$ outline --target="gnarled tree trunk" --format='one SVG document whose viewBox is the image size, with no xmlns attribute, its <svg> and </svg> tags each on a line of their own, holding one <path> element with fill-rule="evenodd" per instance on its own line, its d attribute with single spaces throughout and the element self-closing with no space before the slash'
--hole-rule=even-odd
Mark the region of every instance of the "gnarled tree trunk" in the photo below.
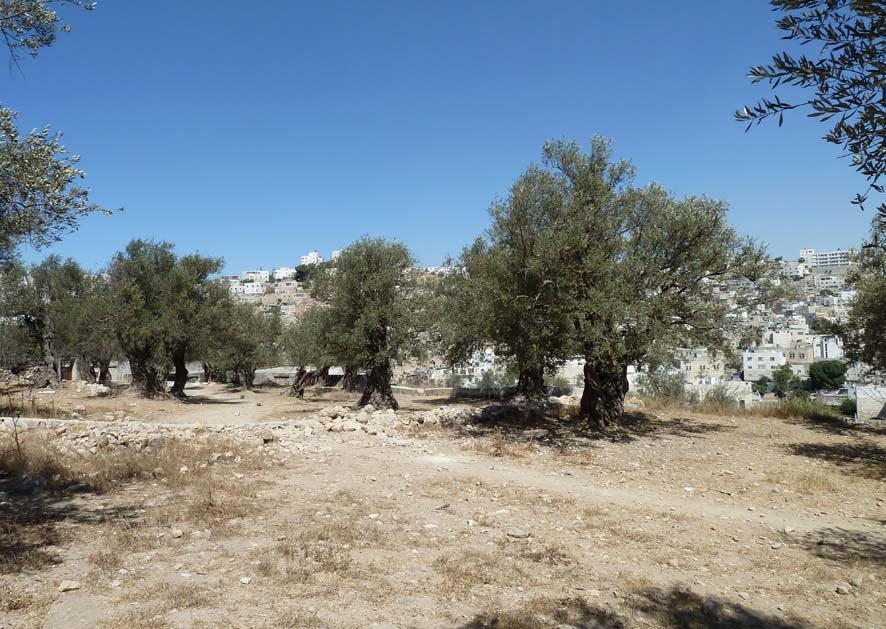
<svg viewBox="0 0 886 629">
<path fill-rule="evenodd" d="M 185 398 L 185 389 L 188 379 L 188 371 L 186 364 L 184 352 L 174 352 L 172 358 L 173 365 L 175 370 L 174 381 L 170 392 L 174 396 L 180 398 Z"/>
<path fill-rule="evenodd" d="M 525 367 L 520 370 L 517 385 L 517 392 L 528 398 L 536 399 L 545 397 L 544 375 L 543 368 L 539 367 Z"/>
<path fill-rule="evenodd" d="M 110 372 L 110 361 L 98 361 L 98 383 L 107 386 L 111 386 L 112 382 Z"/>
<path fill-rule="evenodd" d="M 392 370 L 389 361 L 382 364 L 373 366 L 367 372 L 367 379 L 365 388 L 358 404 L 360 406 L 371 404 L 376 408 L 388 408 L 396 410 L 400 407 L 393 395 L 391 386 L 392 374 Z"/>
<path fill-rule="evenodd" d="M 346 366 L 344 369 L 344 374 L 342 380 L 342 387 L 348 391 L 354 391 L 357 387 L 357 373 L 355 368 L 351 366 Z"/>
<path fill-rule="evenodd" d="M 308 373 L 304 366 L 300 367 L 293 380 L 289 393 L 290 396 L 297 397 L 298 399 L 302 399 L 304 395 L 305 383 Z"/>
<path fill-rule="evenodd" d="M 627 365 L 610 360 L 600 359 L 588 359 L 584 366 L 584 389 L 580 404 L 580 418 L 590 427 L 597 429 L 605 429 L 619 423 L 623 414 L 624 404 L 624 399 L 628 389 L 627 372 Z"/>
<path fill-rule="evenodd" d="M 130 356 L 129 360 L 132 376 L 132 386 L 143 396 L 147 398 L 152 398 L 159 394 L 165 394 L 165 370 L 147 362 Z"/>
</svg>

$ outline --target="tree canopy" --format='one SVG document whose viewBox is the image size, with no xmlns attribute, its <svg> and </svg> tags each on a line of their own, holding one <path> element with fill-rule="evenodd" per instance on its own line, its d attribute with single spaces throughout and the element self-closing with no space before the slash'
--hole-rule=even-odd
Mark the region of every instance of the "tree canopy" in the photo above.
<svg viewBox="0 0 886 629">
<path fill-rule="evenodd" d="M 833 125 L 824 137 L 827 142 L 840 146 L 851 157 L 853 167 L 867 179 L 870 185 L 867 191 L 857 194 L 852 203 L 863 205 L 871 191 L 882 193 L 883 188 L 879 181 L 886 171 L 886 101 L 883 95 L 883 86 L 886 81 L 886 11 L 882 0 L 770 0 L 774 11 L 782 13 L 776 24 L 784 34 L 783 39 L 807 46 L 811 53 L 796 55 L 786 51 L 774 55 L 770 64 L 751 67 L 749 74 L 753 83 L 766 82 L 774 89 L 784 85 L 813 93 L 808 99 L 797 101 L 783 101 L 778 95 L 760 100 L 757 104 L 739 109 L 735 114 L 736 120 L 748 123 L 748 127 L 774 117 L 782 124 L 785 112 L 801 108 L 806 109 L 808 116 Z M 886 217 L 886 204 L 880 204 L 877 210 Z"/>
<path fill-rule="evenodd" d="M 530 166 L 504 201 L 493 205 L 493 225 L 486 238 L 464 252 L 462 258 L 466 279 L 456 281 L 468 286 L 463 300 L 474 299 L 482 306 L 469 312 L 480 322 L 466 333 L 479 335 L 515 360 L 520 369 L 540 374 L 570 355 L 585 359 L 581 414 L 586 422 L 605 427 L 619 420 L 627 387 L 627 366 L 660 366 L 677 347 L 700 345 L 722 350 L 728 347 L 731 330 L 728 307 L 711 298 L 712 285 L 729 282 L 743 302 L 758 297 L 769 271 L 763 250 L 748 240 L 739 238 L 726 221 L 726 204 L 706 197 L 675 198 L 659 186 L 632 187 L 633 168 L 625 161 L 615 159 L 608 141 L 594 137 L 586 154 L 576 142 L 554 141 L 544 145 L 542 164 Z"/>
<path fill-rule="evenodd" d="M 422 310 L 416 298 L 417 286 L 411 272 L 413 259 L 407 247 L 401 243 L 364 237 L 346 248 L 337 259 L 335 268 L 326 268 L 314 280 L 313 294 L 325 303 L 319 307 L 327 310 L 320 320 L 323 326 L 319 334 L 326 339 L 335 339 L 334 345 L 324 344 L 323 350 L 333 363 L 366 370 L 366 385 L 359 402 L 361 406 L 368 404 L 381 408 L 398 408 L 391 388 L 392 362 L 407 355 L 417 347 L 419 328 L 416 323 Z"/>
<path fill-rule="evenodd" d="M 832 390 L 840 388 L 844 384 L 847 367 L 843 361 L 833 360 L 822 361 L 814 362 L 809 369 L 809 382 L 811 389 L 815 391 L 824 390 Z"/>
</svg>

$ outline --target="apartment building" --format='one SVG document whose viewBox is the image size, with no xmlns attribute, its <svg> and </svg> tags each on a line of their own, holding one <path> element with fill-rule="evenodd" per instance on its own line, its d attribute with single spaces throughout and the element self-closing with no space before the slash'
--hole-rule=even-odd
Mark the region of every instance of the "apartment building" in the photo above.
<svg viewBox="0 0 886 629">
<path fill-rule="evenodd" d="M 800 252 L 800 257 L 810 268 L 826 266 L 848 266 L 852 261 L 855 254 L 855 250 L 839 250 L 827 252 L 818 252 L 814 249 L 802 249 Z"/>
<path fill-rule="evenodd" d="M 280 281 L 288 279 L 294 278 L 296 274 L 296 269 L 291 267 L 281 267 L 273 270 L 272 277 L 274 281 Z"/>
<path fill-rule="evenodd" d="M 312 251 L 307 254 L 300 257 L 300 263 L 303 265 L 313 265 L 322 263 L 324 259 L 317 251 Z"/>
<path fill-rule="evenodd" d="M 673 364 L 674 368 L 681 372 L 685 380 L 694 384 L 716 384 L 721 381 L 730 379 L 723 356 L 711 355 L 706 348 L 694 348 L 692 349 L 681 349 L 676 352 Z"/>
<path fill-rule="evenodd" d="M 269 271 L 259 269 L 257 270 L 243 271 L 240 276 L 240 282 L 248 282 L 267 283 L 270 279 L 270 275 Z"/>
<path fill-rule="evenodd" d="M 744 350 L 742 357 L 743 373 L 743 380 L 748 381 L 755 381 L 764 376 L 771 378 L 773 370 L 788 363 L 783 349 L 775 347 L 757 347 Z"/>
</svg>

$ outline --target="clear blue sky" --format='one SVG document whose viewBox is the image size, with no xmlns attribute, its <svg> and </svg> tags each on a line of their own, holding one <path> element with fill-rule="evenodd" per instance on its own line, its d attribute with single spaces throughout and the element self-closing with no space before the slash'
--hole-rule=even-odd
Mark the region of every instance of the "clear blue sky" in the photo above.
<svg viewBox="0 0 886 629">
<path fill-rule="evenodd" d="M 48 124 L 64 132 L 64 143 L 81 156 L 95 202 L 126 210 L 118 215 L 90 217 L 58 246 L 26 257 L 34 261 L 50 250 L 96 268 L 134 237 L 173 241 L 180 252 L 196 251 L 225 257 L 227 271 L 288 265 L 313 248 L 325 255 L 365 234 L 398 238 L 411 247 L 421 264 L 438 264 L 487 228 L 489 202 L 503 193 L 549 137 L 584 140 L 595 133 L 613 138 L 617 152 L 637 165 L 639 183 L 656 181 L 678 194 L 704 193 L 730 202 L 732 222 L 743 232 L 768 242 L 772 253 L 796 259 L 802 246 L 826 249 L 858 245 L 871 219 L 848 202 L 865 184 L 822 138 L 825 126 L 794 115 L 780 128 L 765 125 L 748 132 L 731 118 L 734 110 L 767 92 L 746 80 L 747 67 L 764 62 L 784 47 L 766 0 L 602 1 L 271 1 L 255 3 L 227 0 L 104 0 L 94 12 L 66 11 L 74 30 L 20 69 L 2 68 L 2 104 L 22 112 L 20 123 L 28 128 Z"/>
</svg>

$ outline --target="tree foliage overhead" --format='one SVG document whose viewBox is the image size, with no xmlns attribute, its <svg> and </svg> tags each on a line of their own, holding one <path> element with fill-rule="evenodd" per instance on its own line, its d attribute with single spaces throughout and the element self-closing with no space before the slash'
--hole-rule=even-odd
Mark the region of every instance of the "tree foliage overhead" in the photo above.
<svg viewBox="0 0 886 629">
<path fill-rule="evenodd" d="M 89 213 L 104 210 L 89 201 L 89 191 L 79 184 L 85 175 L 77 166 L 80 157 L 68 154 L 60 140 L 61 134 L 50 132 L 48 127 L 22 134 L 15 125 L 16 112 L 0 105 L 0 260 L 11 257 L 17 245 L 25 241 L 37 248 L 58 240 L 65 233 L 75 228 L 80 218 Z M 0 35 L 14 63 L 22 51 L 35 56 L 40 48 L 52 45 L 59 30 L 67 30 L 52 5 L 69 4 L 91 9 L 96 5 L 72 0 L 0 0 Z"/>
<path fill-rule="evenodd" d="M 68 156 L 60 141 L 60 134 L 53 134 L 46 128 L 21 136 L 15 125 L 15 112 L 0 107 L 0 260 L 9 257 L 17 245 L 24 241 L 37 248 L 59 240 L 63 234 L 75 229 L 80 218 L 89 213 L 104 210 L 89 201 L 89 190 L 77 184 L 85 175 L 76 165 L 79 160 L 78 156 Z"/>
<path fill-rule="evenodd" d="M 788 86 L 812 92 L 812 96 L 799 102 L 785 102 L 777 95 L 738 110 L 735 115 L 738 121 L 748 122 L 748 127 L 774 117 L 782 124 L 784 112 L 806 107 L 808 116 L 832 125 L 823 139 L 841 147 L 852 159 L 852 164 L 870 183 L 869 190 L 856 195 L 853 204 L 862 205 L 872 190 L 879 193 L 885 191 L 879 181 L 886 171 L 886 98 L 883 90 L 886 83 L 886 4 L 881 0 L 771 0 L 773 10 L 783 13 L 776 24 L 784 34 L 783 38 L 809 47 L 810 54 L 795 55 L 788 52 L 776 53 L 771 64 L 752 67 L 748 75 L 754 83 L 767 82 L 773 88 Z M 880 204 L 877 210 L 886 217 L 886 204 Z"/>
<path fill-rule="evenodd" d="M 41 48 L 50 46 L 54 43 L 58 32 L 66 32 L 70 30 L 70 26 L 64 24 L 54 7 L 64 5 L 81 7 L 87 10 L 95 9 L 97 3 L 78 0 L 0 0 L 0 35 L 14 61 L 22 51 L 32 56 L 36 55 Z"/>
</svg>

